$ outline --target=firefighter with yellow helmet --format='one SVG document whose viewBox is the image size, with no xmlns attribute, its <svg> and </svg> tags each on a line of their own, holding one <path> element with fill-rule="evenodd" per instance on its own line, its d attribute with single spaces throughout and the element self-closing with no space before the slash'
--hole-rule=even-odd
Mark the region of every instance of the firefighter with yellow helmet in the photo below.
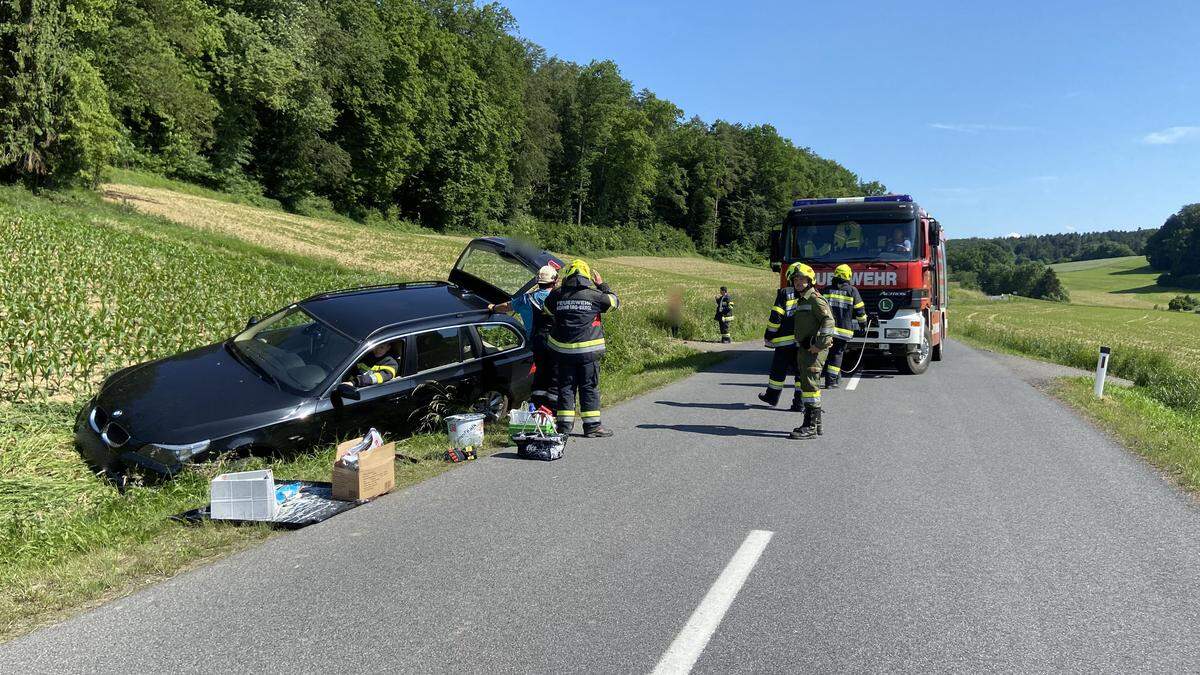
<svg viewBox="0 0 1200 675">
<path fill-rule="evenodd" d="M 815 273 L 809 265 L 797 262 L 789 266 L 786 277 L 795 293 L 796 304 L 792 319 L 792 326 L 798 351 L 797 366 L 800 394 L 804 409 L 804 419 L 802 425 L 791 432 L 790 437 L 794 439 L 808 439 L 822 434 L 822 418 L 820 380 L 828 351 L 832 345 L 836 334 L 834 317 L 829 305 L 815 287 Z"/>
<path fill-rule="evenodd" d="M 587 262 L 576 258 L 562 273 L 563 284 L 548 294 L 543 304 L 543 310 L 553 321 L 547 341 L 549 349 L 555 352 L 555 377 L 557 396 L 557 426 L 559 433 L 571 433 L 574 427 L 577 392 L 585 437 L 593 438 L 611 437 L 613 433 L 601 425 L 599 380 L 601 359 L 605 349 L 605 336 L 601 315 L 619 307 L 618 297 L 597 271 L 593 272 Z"/>
<path fill-rule="evenodd" d="M 790 283 L 786 286 L 778 289 L 764 334 L 764 346 L 774 350 L 768 377 L 767 390 L 758 394 L 758 399 L 773 407 L 779 404 L 783 391 L 787 386 L 787 378 L 791 373 L 795 391 L 790 409 L 798 412 L 803 410 L 803 403 L 799 389 L 801 379 L 797 370 L 797 349 L 793 326 L 793 318 L 798 303 L 796 291 Z"/>
<path fill-rule="evenodd" d="M 853 272 L 849 265 L 841 264 L 835 268 L 831 285 L 826 289 L 823 295 L 830 307 L 835 319 L 835 338 L 826 359 L 824 377 L 826 389 L 836 389 L 840 380 L 842 360 L 848 341 L 853 337 L 855 326 L 861 330 L 865 330 L 868 319 L 865 309 L 865 305 L 858 290 L 851 282 Z"/>
</svg>

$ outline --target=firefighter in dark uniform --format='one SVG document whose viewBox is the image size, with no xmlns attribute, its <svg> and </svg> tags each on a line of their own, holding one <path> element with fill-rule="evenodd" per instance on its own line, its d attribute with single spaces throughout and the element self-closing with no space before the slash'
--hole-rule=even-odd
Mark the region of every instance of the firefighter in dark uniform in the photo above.
<svg viewBox="0 0 1200 675">
<path fill-rule="evenodd" d="M 771 310 L 764 336 L 764 345 L 774 350 L 768 378 L 767 391 L 759 394 L 758 398 L 769 405 L 774 406 L 778 404 L 783 390 L 787 385 L 787 378 L 790 373 L 793 377 L 793 385 L 797 389 L 793 396 L 791 411 L 802 411 L 803 403 L 798 389 L 800 380 L 796 366 L 798 356 L 793 326 L 793 316 L 797 307 L 796 291 L 790 284 L 777 291 L 774 305 Z"/>
<path fill-rule="evenodd" d="M 399 369 L 398 361 L 389 353 L 390 344 L 386 343 L 376 346 L 356 364 L 356 372 L 350 381 L 357 386 L 364 387 L 385 382 L 396 377 Z"/>
<path fill-rule="evenodd" d="M 848 265 L 843 264 L 835 268 L 832 285 L 822 294 L 828 303 L 834 316 L 836 335 L 826 361 L 824 375 L 825 389 L 837 389 L 840 377 L 842 361 L 847 343 L 853 336 L 855 326 L 864 331 L 868 321 L 864 303 L 858 290 L 851 282 L 852 270 Z"/>
<path fill-rule="evenodd" d="M 727 288 L 723 286 L 720 289 L 720 294 L 716 299 L 716 312 L 714 317 L 718 324 L 721 343 L 731 343 L 731 323 L 734 317 L 733 312 L 733 302 Z"/>
<path fill-rule="evenodd" d="M 797 367 L 800 381 L 800 393 L 804 408 L 804 419 L 802 425 L 791 432 L 790 437 L 794 439 L 807 439 L 822 434 L 822 416 L 820 382 L 826 356 L 836 334 L 834 318 L 828 304 L 815 287 L 815 274 L 811 267 L 803 263 L 793 263 L 788 269 L 786 276 L 795 292 L 796 304 L 793 319 L 794 334 L 798 351 Z"/>
<path fill-rule="evenodd" d="M 599 381 L 600 360 L 606 347 L 601 314 L 619 306 L 619 299 L 598 273 L 593 274 L 585 260 L 575 260 L 564 271 L 561 286 L 550 293 L 544 304 L 544 311 L 554 318 L 548 341 L 549 346 L 555 353 L 555 380 L 558 394 L 557 411 L 557 426 L 560 433 L 570 433 L 574 427 L 577 389 L 579 398 L 579 415 L 583 420 L 584 436 L 591 438 L 609 437 L 613 434 L 601 425 Z"/>
</svg>

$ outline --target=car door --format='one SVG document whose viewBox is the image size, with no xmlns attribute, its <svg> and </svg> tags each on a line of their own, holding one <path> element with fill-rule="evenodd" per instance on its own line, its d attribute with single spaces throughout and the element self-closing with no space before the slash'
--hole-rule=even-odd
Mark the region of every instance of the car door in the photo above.
<svg viewBox="0 0 1200 675">
<path fill-rule="evenodd" d="M 407 433 L 409 420 L 414 406 L 413 395 L 418 383 L 402 374 L 411 348 L 406 337 L 392 340 L 392 354 L 401 365 L 401 375 L 379 384 L 355 388 L 359 399 L 337 400 L 336 391 L 331 391 L 316 403 L 313 415 L 318 418 L 322 439 L 326 442 L 362 434 L 372 427 L 392 433 Z M 363 350 L 351 363 L 358 363 L 369 350 Z M 352 368 L 340 380 L 344 380 L 356 370 Z"/>
<path fill-rule="evenodd" d="M 415 420 L 435 418 L 473 400 L 480 393 L 482 364 L 476 346 L 466 326 L 454 326 L 419 332 L 409 336 L 410 354 L 407 366 L 412 372 L 405 378 L 414 381 L 413 400 Z"/>
<path fill-rule="evenodd" d="M 499 392 L 508 396 L 511 405 L 528 399 L 531 392 L 534 361 L 534 357 L 525 340 L 523 332 L 507 322 L 488 322 L 472 326 L 472 334 L 478 341 L 482 359 L 481 385 L 484 392 Z"/>
<path fill-rule="evenodd" d="M 548 252 L 503 237 L 487 237 L 473 240 L 465 247 L 449 276 L 451 282 L 476 294 L 493 304 L 500 304 L 533 287 L 538 270 L 546 264 L 561 270 L 563 262 Z"/>
</svg>

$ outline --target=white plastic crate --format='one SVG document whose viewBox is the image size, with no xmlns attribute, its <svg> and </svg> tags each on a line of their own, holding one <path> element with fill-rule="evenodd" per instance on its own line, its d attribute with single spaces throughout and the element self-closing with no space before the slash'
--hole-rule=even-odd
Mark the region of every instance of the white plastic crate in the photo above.
<svg viewBox="0 0 1200 675">
<path fill-rule="evenodd" d="M 210 485 L 210 517 L 215 520 L 222 519 L 271 521 L 276 517 L 279 507 L 276 499 L 273 475 L 271 469 L 223 474 L 213 479 Z"/>
</svg>

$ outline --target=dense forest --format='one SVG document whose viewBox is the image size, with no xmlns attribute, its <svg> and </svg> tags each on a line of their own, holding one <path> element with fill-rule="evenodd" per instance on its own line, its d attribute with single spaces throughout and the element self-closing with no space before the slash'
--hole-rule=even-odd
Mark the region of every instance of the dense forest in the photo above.
<svg viewBox="0 0 1200 675">
<path fill-rule="evenodd" d="M 1166 220 L 1164 224 L 1148 241 L 1145 248 L 1145 253 L 1151 266 L 1155 269 L 1163 272 L 1156 282 L 1162 286 L 1200 289 L 1200 203 L 1185 206 Z"/>
<path fill-rule="evenodd" d="M 1061 262 L 1141 255 L 1156 232 L 1153 228 L 1129 231 L 1116 230 L 1086 233 L 1069 233 L 1008 237 L 952 239 L 947 245 L 947 261 L 954 279 L 971 288 L 977 288 L 991 294 L 1011 293 L 1028 297 L 1067 302 L 1069 297 L 1050 265 Z"/>
<path fill-rule="evenodd" d="M 484 229 L 520 225 L 544 234 L 548 229 L 625 232 L 635 239 L 710 251 L 764 251 L 767 235 L 795 197 L 884 193 L 884 188 L 780 136 L 773 126 L 701 121 L 647 90 L 636 91 L 610 60 L 579 64 L 547 56 L 542 48 L 519 37 L 513 17 L 502 5 L 456 0 L 0 0 L 0 179 L 40 188 L 100 180 L 107 165 L 140 168 L 233 192 L 265 194 L 300 212 L 332 207 L 351 216 L 410 220 L 437 229 Z"/>
</svg>

